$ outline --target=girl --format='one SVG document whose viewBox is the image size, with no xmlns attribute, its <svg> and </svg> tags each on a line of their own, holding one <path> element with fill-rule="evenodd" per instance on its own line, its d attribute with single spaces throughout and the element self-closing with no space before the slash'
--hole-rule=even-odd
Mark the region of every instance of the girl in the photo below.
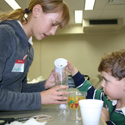
<svg viewBox="0 0 125 125">
<path fill-rule="evenodd" d="M 53 71 L 50 76 L 46 81 L 40 82 L 36 84 L 27 84 L 27 75 L 29 68 L 32 63 L 34 54 L 32 46 L 32 35 L 38 40 L 45 38 L 50 35 L 54 35 L 58 27 L 64 28 L 68 25 L 70 17 L 69 14 L 69 10 L 66 4 L 63 0 L 31 0 L 27 9 L 18 9 L 8 14 L 4 14 L 0 15 L 0 110 L 16 111 L 21 110 L 36 110 L 41 108 L 41 104 L 57 104 L 66 103 L 67 97 L 61 96 L 59 95 L 67 94 L 67 92 L 57 91 L 63 89 L 67 89 L 69 86 L 60 86 L 52 88 L 55 84 L 54 80 Z"/>
</svg>

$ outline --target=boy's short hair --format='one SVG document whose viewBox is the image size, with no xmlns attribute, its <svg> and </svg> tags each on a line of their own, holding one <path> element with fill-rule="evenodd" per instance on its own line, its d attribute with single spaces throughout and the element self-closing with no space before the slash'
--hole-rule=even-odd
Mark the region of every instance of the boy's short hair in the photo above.
<svg viewBox="0 0 125 125">
<path fill-rule="evenodd" d="M 111 74 L 112 76 L 119 79 L 120 80 L 125 77 L 125 49 L 118 51 L 109 53 L 107 54 L 102 58 L 98 68 L 99 73 L 100 72 L 104 71 Z"/>
</svg>

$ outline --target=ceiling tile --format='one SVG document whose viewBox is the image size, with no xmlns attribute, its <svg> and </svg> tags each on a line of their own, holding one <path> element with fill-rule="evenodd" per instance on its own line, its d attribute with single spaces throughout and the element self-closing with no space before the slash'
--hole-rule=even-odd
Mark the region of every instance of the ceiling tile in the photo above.
<svg viewBox="0 0 125 125">
<path fill-rule="evenodd" d="M 106 19 L 110 18 L 108 19 L 114 18 L 118 18 L 118 17 L 121 12 L 121 10 L 104 10 L 101 16 L 101 18 L 108 18 Z"/>
<path fill-rule="evenodd" d="M 16 0 L 17 3 L 24 9 L 28 7 L 30 0 L 25 0 L 25 2 L 23 1 L 22 3 L 22 0 Z"/>
<path fill-rule="evenodd" d="M 125 18 L 125 10 L 124 10 L 119 14 L 119 18 Z"/>
<path fill-rule="evenodd" d="M 107 0 L 96 0 L 95 3 L 94 10 L 99 9 L 103 9 L 105 6 L 107 2 Z"/>
<path fill-rule="evenodd" d="M 0 0 L 0 11 L 6 12 L 14 10 L 3 0 Z"/>
<path fill-rule="evenodd" d="M 107 10 L 105 9 L 110 10 L 117 10 L 115 9 L 120 10 L 124 9 L 125 5 L 106 5 L 104 9 Z"/>
<path fill-rule="evenodd" d="M 100 19 L 101 15 L 103 10 L 87 10 L 83 12 L 83 18 L 86 19 Z"/>
</svg>

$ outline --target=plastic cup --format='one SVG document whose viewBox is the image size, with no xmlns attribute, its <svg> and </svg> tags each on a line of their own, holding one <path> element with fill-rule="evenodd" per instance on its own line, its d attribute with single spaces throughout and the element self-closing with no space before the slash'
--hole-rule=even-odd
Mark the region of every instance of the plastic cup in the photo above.
<svg viewBox="0 0 125 125">
<path fill-rule="evenodd" d="M 86 92 L 74 91 L 70 91 L 70 93 L 68 99 L 68 105 L 70 112 L 70 120 L 73 120 L 77 122 L 80 120 L 81 120 L 80 106 L 79 105 L 78 101 L 83 99 L 87 99 L 86 98 L 87 93 Z"/>
<path fill-rule="evenodd" d="M 101 114 L 103 103 L 103 101 L 94 99 L 88 99 L 84 100 L 80 100 L 79 102 L 80 108 L 82 119 L 83 125 L 99 125 L 100 121 Z"/>
</svg>

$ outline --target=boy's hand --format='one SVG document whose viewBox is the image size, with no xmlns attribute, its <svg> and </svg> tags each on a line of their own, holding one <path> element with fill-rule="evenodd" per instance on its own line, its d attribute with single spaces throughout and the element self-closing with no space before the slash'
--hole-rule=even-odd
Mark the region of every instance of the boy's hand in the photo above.
<svg viewBox="0 0 125 125">
<path fill-rule="evenodd" d="M 102 107 L 102 111 L 101 115 L 105 121 L 110 121 L 110 118 L 109 113 L 106 108 Z"/>
<path fill-rule="evenodd" d="M 65 69 L 73 76 L 79 71 L 68 61 L 67 62 L 68 64 Z"/>
</svg>

